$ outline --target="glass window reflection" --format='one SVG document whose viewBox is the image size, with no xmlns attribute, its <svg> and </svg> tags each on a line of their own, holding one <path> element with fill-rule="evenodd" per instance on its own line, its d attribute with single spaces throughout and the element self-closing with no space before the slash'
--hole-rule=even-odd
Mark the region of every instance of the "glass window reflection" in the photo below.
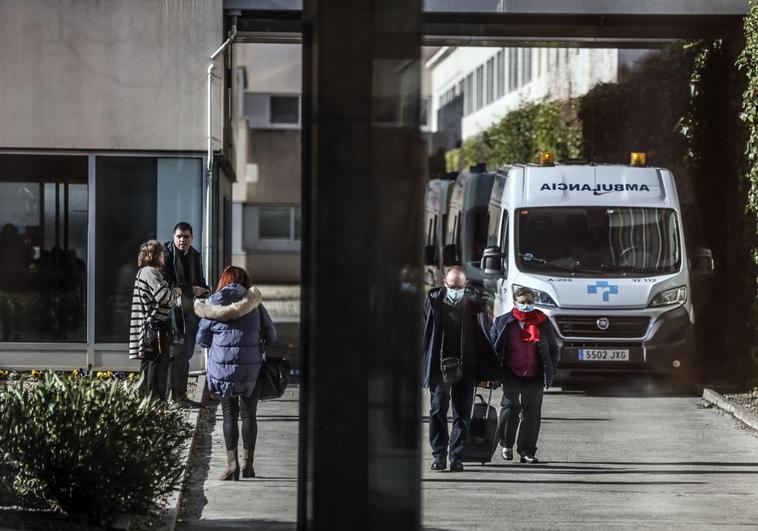
<svg viewBox="0 0 758 531">
<path fill-rule="evenodd" d="M 87 158 L 82 156 L 0 155 L 0 342 L 86 342 L 86 274 L 88 193 L 87 184 Z"/>
</svg>

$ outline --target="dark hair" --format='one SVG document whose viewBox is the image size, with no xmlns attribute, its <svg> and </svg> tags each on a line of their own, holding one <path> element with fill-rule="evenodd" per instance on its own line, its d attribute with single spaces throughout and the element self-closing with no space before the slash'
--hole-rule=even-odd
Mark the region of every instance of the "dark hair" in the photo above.
<svg viewBox="0 0 758 531">
<path fill-rule="evenodd" d="M 236 283 L 241 285 L 248 289 L 250 288 L 250 281 L 247 272 L 242 268 L 234 266 L 228 266 L 222 273 L 219 280 L 217 288 L 217 292 L 229 284 Z"/>
<path fill-rule="evenodd" d="M 158 240 L 149 240 L 141 245 L 138 254 L 138 267 L 151 266 L 156 267 L 160 266 L 160 258 L 165 251 L 164 247 Z"/>
<path fill-rule="evenodd" d="M 185 231 L 189 231 L 190 235 L 193 235 L 193 231 L 192 226 L 188 223 L 184 221 L 177 223 L 174 229 L 173 233 L 176 233 L 177 230 Z"/>
<path fill-rule="evenodd" d="M 513 296 L 514 301 L 517 297 L 518 297 L 526 295 L 531 295 L 533 299 L 535 295 L 533 290 L 527 287 L 519 287 L 518 289 L 514 291 Z"/>
</svg>

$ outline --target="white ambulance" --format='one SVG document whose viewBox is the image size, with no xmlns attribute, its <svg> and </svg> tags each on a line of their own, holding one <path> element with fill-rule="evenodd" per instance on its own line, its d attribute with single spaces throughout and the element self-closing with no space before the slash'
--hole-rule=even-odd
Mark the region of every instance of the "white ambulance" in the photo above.
<svg viewBox="0 0 758 531">
<path fill-rule="evenodd" d="M 481 261 L 486 288 L 493 298 L 495 316 L 512 310 L 512 292 L 522 285 L 533 289 L 536 295 L 536 305 L 549 316 L 560 344 L 559 374 L 565 377 L 574 372 L 635 372 L 665 374 L 686 377 L 692 367 L 694 317 L 691 293 L 691 274 L 709 275 L 714 268 L 710 251 L 698 248 L 697 255 L 688 258 L 678 197 L 673 174 L 664 168 L 646 167 L 644 153 L 633 153 L 631 165 L 555 164 L 552 153 L 540 153 L 540 165 L 517 165 L 501 168 L 495 180 L 489 206 L 488 246 Z"/>
</svg>

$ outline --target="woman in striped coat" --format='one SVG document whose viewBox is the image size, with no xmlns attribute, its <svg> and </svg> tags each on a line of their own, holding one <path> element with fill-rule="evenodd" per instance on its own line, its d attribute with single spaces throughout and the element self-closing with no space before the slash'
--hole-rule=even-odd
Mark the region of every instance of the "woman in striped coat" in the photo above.
<svg viewBox="0 0 758 531">
<path fill-rule="evenodd" d="M 165 400 L 171 334 L 169 317 L 172 307 L 180 303 L 182 291 L 179 287 L 171 288 L 164 279 L 160 271 L 165 259 L 165 250 L 162 244 L 156 240 L 150 240 L 140 246 L 138 261 L 139 268 L 135 281 L 132 302 L 129 347 L 129 358 L 141 360 L 141 370 L 146 391 Z"/>
</svg>

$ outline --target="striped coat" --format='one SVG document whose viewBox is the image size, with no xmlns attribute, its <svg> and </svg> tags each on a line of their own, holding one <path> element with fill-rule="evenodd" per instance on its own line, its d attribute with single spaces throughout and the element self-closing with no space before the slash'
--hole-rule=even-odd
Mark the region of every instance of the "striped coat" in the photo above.
<svg viewBox="0 0 758 531">
<path fill-rule="evenodd" d="M 176 289 L 170 288 L 157 267 L 145 266 L 138 270 L 134 286 L 131 311 L 129 346 L 129 357 L 133 359 L 142 359 L 146 352 L 152 352 L 151 347 L 145 344 L 145 326 L 147 322 L 156 322 L 165 321 L 169 316 L 172 307 L 178 304 L 181 298 Z"/>
</svg>

